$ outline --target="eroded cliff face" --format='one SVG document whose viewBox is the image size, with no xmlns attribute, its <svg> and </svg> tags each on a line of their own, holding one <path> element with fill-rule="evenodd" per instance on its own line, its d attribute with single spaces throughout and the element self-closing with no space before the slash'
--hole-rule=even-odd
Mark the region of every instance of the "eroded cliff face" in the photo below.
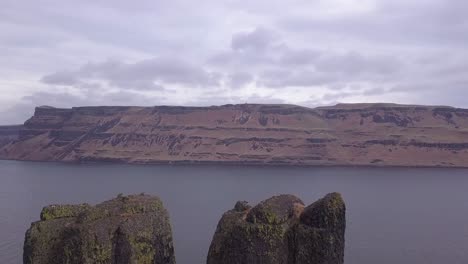
<svg viewBox="0 0 468 264">
<path fill-rule="evenodd" d="M 159 198 L 146 195 L 131 195 L 129 196 L 121 196 L 94 206 L 86 204 L 74 205 L 53 205 L 45 207 L 41 213 L 41 220 L 33 223 L 26 233 L 24 247 L 23 264 L 51 264 L 55 263 L 84 264 L 106 263 L 121 264 L 174 264 L 175 260 L 171 228 L 168 213 Z"/>
<path fill-rule="evenodd" d="M 303 202 L 298 198 L 292 195 L 283 195 L 275 196 L 264 201 L 252 208 L 243 202 L 238 202 L 233 210 L 226 212 L 219 222 L 210 247 L 207 260 L 207 264 L 238 264 L 261 263 L 290 264 L 342 264 L 344 260 L 345 234 L 346 221 L 345 216 L 346 207 L 341 195 L 337 193 L 332 193 L 304 208 Z"/>
<path fill-rule="evenodd" d="M 247 104 L 206 107 L 78 107 L 70 109 L 37 108 L 33 117 L 26 122 L 20 132 L 17 140 L 0 147 L 0 158 L 7 159 L 46 161 L 109 161 L 135 163 L 221 163 L 312 165 L 438 166 L 457 166 L 468 167 L 468 110 L 448 107 L 412 106 L 385 104 L 367 104 L 341 105 L 313 109 L 291 105 L 254 105 Z"/>
<path fill-rule="evenodd" d="M 1 148 L 13 142 L 18 139 L 19 133 L 19 132 L 23 127 L 23 125 L 13 125 L 9 126 L 0 126 L 0 148 Z"/>
</svg>

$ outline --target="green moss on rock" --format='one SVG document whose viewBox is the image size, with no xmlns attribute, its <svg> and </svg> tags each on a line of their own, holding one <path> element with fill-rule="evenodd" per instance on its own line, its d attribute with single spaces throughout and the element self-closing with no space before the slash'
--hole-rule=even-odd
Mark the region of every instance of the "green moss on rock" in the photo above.
<svg viewBox="0 0 468 264">
<path fill-rule="evenodd" d="M 170 264 L 175 263 L 171 229 L 168 214 L 159 198 L 146 195 L 135 195 L 125 196 L 121 195 L 116 198 L 94 206 L 85 204 L 79 205 L 56 205 L 45 207 L 41 213 L 41 221 L 32 223 L 31 227 L 26 233 L 23 259 L 25 263 L 37 264 L 48 263 L 67 263 L 71 264 L 78 263 L 110 263 L 114 264 L 121 263 L 159 263 Z"/>
<path fill-rule="evenodd" d="M 43 208 L 40 215 L 40 220 L 44 221 L 61 218 L 71 217 L 75 217 L 77 216 L 82 212 L 90 208 L 91 207 L 87 204 L 82 204 L 78 205 L 50 205 Z"/>
<path fill-rule="evenodd" d="M 334 193 L 326 196 L 305 209 L 301 200 L 291 195 L 279 195 L 261 202 L 256 207 L 239 210 L 240 206 L 236 204 L 235 209 L 229 211 L 224 214 L 219 223 L 209 250 L 207 264 L 233 264 L 264 263 L 287 264 L 321 264 L 343 264 L 344 248 L 345 207 L 341 195 Z"/>
</svg>

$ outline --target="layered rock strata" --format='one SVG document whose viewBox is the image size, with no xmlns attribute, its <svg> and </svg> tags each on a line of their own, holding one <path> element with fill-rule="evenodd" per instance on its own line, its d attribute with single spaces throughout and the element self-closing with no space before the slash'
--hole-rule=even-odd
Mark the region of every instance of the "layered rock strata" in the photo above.
<svg viewBox="0 0 468 264">
<path fill-rule="evenodd" d="M 468 167 L 468 110 L 449 107 L 382 104 L 359 104 L 314 108 L 308 108 L 292 105 L 263 105 L 246 104 L 205 107 L 185 107 L 167 106 L 145 107 L 77 107 L 66 109 L 43 107 L 36 108 L 34 116 L 26 122 L 19 132 L 17 139 L 0 145 L 0 159 L 47 161 L 90 162 L 102 161 L 132 163 L 205 163 L 279 165 L 354 165 L 377 166 L 425 166 Z"/>
</svg>

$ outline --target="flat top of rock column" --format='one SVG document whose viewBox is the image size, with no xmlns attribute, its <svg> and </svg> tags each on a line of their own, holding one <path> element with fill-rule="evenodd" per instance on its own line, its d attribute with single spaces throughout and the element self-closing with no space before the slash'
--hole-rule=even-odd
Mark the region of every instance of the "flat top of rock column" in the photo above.
<svg viewBox="0 0 468 264">
<path fill-rule="evenodd" d="M 294 212 L 305 205 L 300 199 L 293 195 L 287 195 L 283 194 L 283 195 L 274 196 L 268 199 L 261 202 L 257 205 L 251 209 L 247 216 L 247 221 L 253 223 L 280 224 L 284 223 L 291 218 L 298 215 Z"/>
<path fill-rule="evenodd" d="M 336 224 L 332 221 L 336 221 L 340 219 L 340 215 L 344 215 L 345 209 L 345 204 L 341 194 L 337 193 L 331 193 L 322 198 L 317 201 L 306 207 L 300 217 L 301 223 L 312 227 L 321 228 L 333 229 Z"/>
</svg>

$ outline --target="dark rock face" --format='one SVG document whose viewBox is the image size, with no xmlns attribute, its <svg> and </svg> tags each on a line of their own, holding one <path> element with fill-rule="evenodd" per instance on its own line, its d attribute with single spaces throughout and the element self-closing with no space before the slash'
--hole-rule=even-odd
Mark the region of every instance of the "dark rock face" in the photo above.
<svg viewBox="0 0 468 264">
<path fill-rule="evenodd" d="M 171 229 L 168 214 L 159 198 L 146 195 L 132 195 L 128 196 L 120 196 L 112 200 L 93 206 L 87 204 L 75 205 L 53 205 L 43 208 L 40 221 L 32 223 L 31 227 L 26 233 L 24 247 L 23 263 L 29 264 L 96 263 L 117 264 L 124 263 L 171 264 L 175 263 Z"/>
<path fill-rule="evenodd" d="M 346 221 L 345 218 L 345 205 L 339 193 L 332 193 L 327 195 L 323 198 L 305 208 L 300 217 L 300 222 L 292 228 L 289 238 L 295 253 L 290 254 L 291 258 L 289 263 L 313 264 L 320 263 L 343 263 L 344 259 L 344 247 L 345 243 L 344 238 Z"/>
<path fill-rule="evenodd" d="M 253 264 L 257 263 L 280 264 L 338 264 L 344 262 L 345 205 L 341 195 L 337 193 L 332 193 L 304 208 L 303 202 L 297 197 L 290 195 L 279 195 L 266 200 L 251 208 L 242 203 L 237 203 L 234 209 L 227 212 L 223 215 L 219 223 L 209 250 L 207 264 Z"/>
</svg>

